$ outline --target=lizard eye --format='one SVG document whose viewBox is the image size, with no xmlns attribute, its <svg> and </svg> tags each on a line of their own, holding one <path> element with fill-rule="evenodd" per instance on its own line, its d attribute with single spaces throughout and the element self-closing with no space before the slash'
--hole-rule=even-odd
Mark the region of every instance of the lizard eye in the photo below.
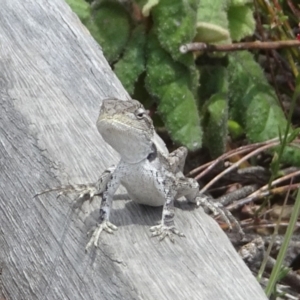
<svg viewBox="0 0 300 300">
<path fill-rule="evenodd" d="M 135 114 L 138 119 L 142 119 L 143 118 L 146 113 L 147 115 L 147 112 L 142 108 L 140 108 L 136 110 Z"/>
</svg>

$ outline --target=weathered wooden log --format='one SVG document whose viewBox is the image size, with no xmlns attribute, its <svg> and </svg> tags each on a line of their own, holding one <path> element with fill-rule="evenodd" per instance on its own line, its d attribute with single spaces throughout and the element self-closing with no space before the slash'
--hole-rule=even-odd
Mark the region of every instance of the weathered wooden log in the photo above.
<svg viewBox="0 0 300 300">
<path fill-rule="evenodd" d="M 92 216 L 97 213 L 98 203 L 94 202 L 89 216 L 87 204 L 79 211 L 74 211 L 72 197 L 62 197 L 58 199 L 52 193 L 34 199 L 33 195 L 38 191 L 68 183 L 94 182 L 104 169 L 118 161 L 118 156 L 101 138 L 95 126 L 101 99 L 113 96 L 125 100 L 128 96 L 103 56 L 101 49 L 65 2 L 61 0 L 24 0 L 3 0 L 0 6 L 0 118 L 1 122 L 0 135 L 0 212 L 1 228 L 0 241 L 1 291 L 5 299 L 193 299 L 266 299 L 263 291 L 215 221 L 200 210 L 188 205 L 179 205 L 184 209 L 176 208 L 176 225 L 186 234 L 186 238 L 177 239 L 175 244 L 150 238 L 149 227 L 160 219 L 161 209 L 140 206 L 129 200 L 115 200 L 111 220 L 120 228 L 114 235 L 104 234 L 100 239 L 100 247 L 85 253 L 85 246 L 88 241 L 87 233 L 94 221 Z"/>
</svg>

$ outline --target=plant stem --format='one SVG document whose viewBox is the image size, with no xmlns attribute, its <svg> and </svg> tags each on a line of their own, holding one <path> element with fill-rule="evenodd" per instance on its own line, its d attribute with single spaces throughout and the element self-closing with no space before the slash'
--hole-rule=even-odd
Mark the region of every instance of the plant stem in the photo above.
<svg viewBox="0 0 300 300">
<path fill-rule="evenodd" d="M 296 224 L 300 209 L 300 190 L 299 188 L 297 195 L 296 200 L 289 224 L 284 238 L 284 241 L 280 249 L 277 259 L 276 263 L 271 273 L 270 279 L 266 288 L 265 292 L 268 297 L 270 296 L 273 291 L 279 275 L 283 261 L 284 258 L 289 244 L 289 242 L 292 236 L 295 225 Z"/>
</svg>

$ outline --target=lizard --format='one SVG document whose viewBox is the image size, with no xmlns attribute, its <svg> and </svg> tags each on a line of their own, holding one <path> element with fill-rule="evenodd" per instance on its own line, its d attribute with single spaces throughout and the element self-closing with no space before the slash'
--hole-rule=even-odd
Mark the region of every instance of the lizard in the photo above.
<svg viewBox="0 0 300 300">
<path fill-rule="evenodd" d="M 79 194 L 78 199 L 82 202 L 88 199 L 92 201 L 94 196 L 103 196 L 99 212 L 99 222 L 87 245 L 86 250 L 92 245 L 97 247 L 100 234 L 104 231 L 111 233 L 117 230 L 116 226 L 110 222 L 110 214 L 114 194 L 120 185 L 124 186 L 130 198 L 137 203 L 153 206 L 163 206 L 161 224 L 150 227 L 151 237 L 158 236 L 161 241 L 167 236 L 174 243 L 174 235 L 184 238 L 184 234 L 175 227 L 174 216 L 174 201 L 183 196 L 190 202 L 200 206 L 206 207 L 216 215 L 220 214 L 232 230 L 231 221 L 235 224 L 240 235 L 243 236 L 243 232 L 238 222 L 227 209 L 220 204 L 212 201 L 210 197 L 199 193 L 199 183 L 194 179 L 183 176 L 183 170 L 187 153 L 187 148 L 181 147 L 169 153 L 163 141 L 157 134 L 148 112 L 138 100 L 127 100 L 123 101 L 113 98 L 103 99 L 96 125 L 98 130 L 105 142 L 118 152 L 121 158 L 117 166 L 110 167 L 101 175 L 97 183 L 64 186 L 44 191 L 36 195 L 36 196 L 52 191 L 60 191 L 59 195 L 74 192 Z"/>
</svg>

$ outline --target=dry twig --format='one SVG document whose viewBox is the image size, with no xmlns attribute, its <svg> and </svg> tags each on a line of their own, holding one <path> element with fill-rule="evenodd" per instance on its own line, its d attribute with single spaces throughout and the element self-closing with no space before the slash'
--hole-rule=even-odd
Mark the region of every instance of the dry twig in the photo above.
<svg viewBox="0 0 300 300">
<path fill-rule="evenodd" d="M 227 44 L 221 44 L 215 45 L 203 43 L 190 43 L 181 45 L 179 49 L 181 53 L 185 54 L 185 53 L 194 51 L 215 52 L 228 52 L 246 50 L 251 50 L 255 49 L 264 50 L 270 50 L 291 47 L 300 47 L 300 41 L 296 40 L 285 40 L 281 41 L 270 41 L 264 42 L 258 41 L 250 42 L 246 42 Z"/>
</svg>

